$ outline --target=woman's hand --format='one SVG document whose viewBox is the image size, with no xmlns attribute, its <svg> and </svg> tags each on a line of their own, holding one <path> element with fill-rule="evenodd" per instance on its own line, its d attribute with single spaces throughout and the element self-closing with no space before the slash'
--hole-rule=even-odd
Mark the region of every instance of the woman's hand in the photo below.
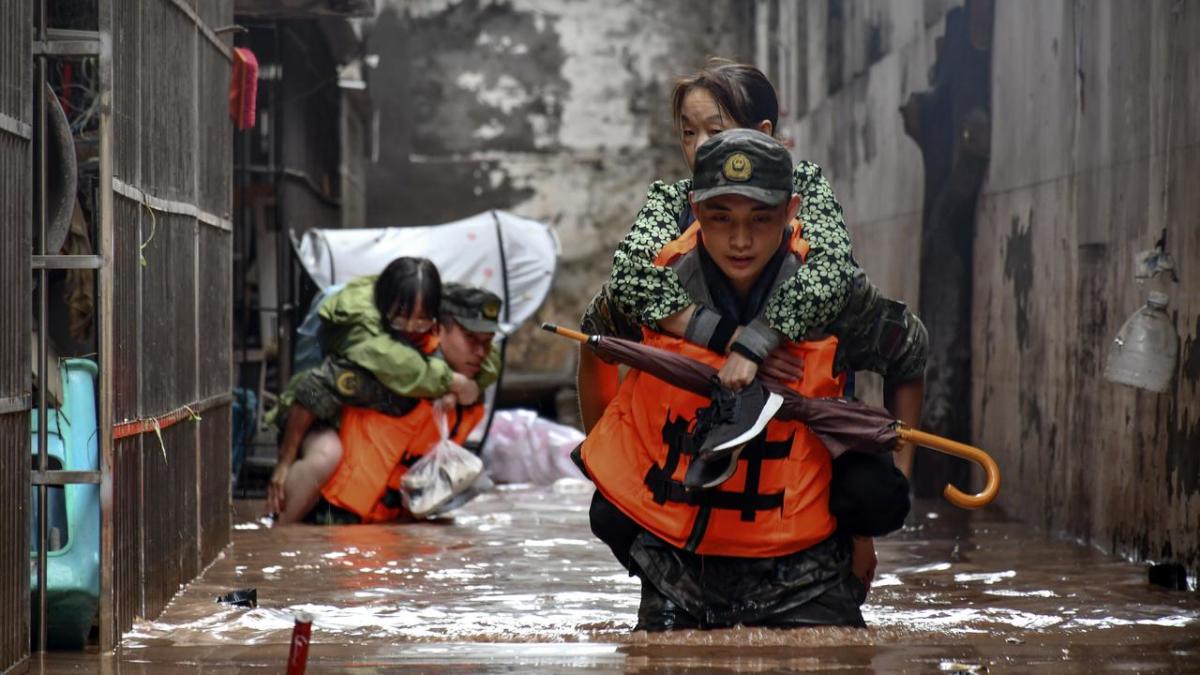
<svg viewBox="0 0 1200 675">
<path fill-rule="evenodd" d="M 734 391 L 740 390 L 749 384 L 754 378 L 758 371 L 758 365 L 750 359 L 735 352 L 730 354 L 725 363 L 718 372 L 718 378 L 722 385 Z"/>
<path fill-rule="evenodd" d="M 470 406 L 477 402 L 480 396 L 480 389 L 477 383 L 473 380 L 458 373 L 453 373 L 450 393 L 454 395 L 459 403 L 466 406 Z"/>
<path fill-rule="evenodd" d="M 802 378 L 804 373 L 804 363 L 802 358 L 790 352 L 785 346 L 781 345 L 768 354 L 761 367 L 762 374 L 781 383 L 793 382 Z"/>
<path fill-rule="evenodd" d="M 288 471 L 290 467 L 290 462 L 281 462 L 276 466 L 267 488 L 267 495 L 266 504 L 268 513 L 277 514 L 281 514 L 285 511 L 286 499 L 285 488 Z"/>
</svg>

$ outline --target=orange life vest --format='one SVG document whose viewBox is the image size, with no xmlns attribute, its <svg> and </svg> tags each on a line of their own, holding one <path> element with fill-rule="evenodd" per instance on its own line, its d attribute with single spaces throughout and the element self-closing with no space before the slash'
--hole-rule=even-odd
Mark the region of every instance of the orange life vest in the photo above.
<svg viewBox="0 0 1200 675">
<path fill-rule="evenodd" d="M 826 448 L 808 428 L 798 422 L 771 420 L 764 434 L 749 443 L 740 455 L 736 472 L 721 486 L 708 490 L 688 490 L 681 484 L 693 452 L 688 431 L 697 409 L 709 405 L 709 400 L 632 370 L 595 428 L 584 441 L 581 458 L 600 492 L 638 524 L 673 546 L 703 554 L 748 557 L 776 557 L 806 549 L 832 535 L 837 523 L 828 510 L 831 458 Z M 837 338 L 831 337 L 817 341 L 786 344 L 789 350 L 803 359 L 805 366 L 803 378 L 787 385 L 804 396 L 839 396 L 844 389 L 844 376 L 832 374 Z M 718 368 L 727 358 L 684 340 L 644 330 L 645 343 L 672 351 Z M 694 223 L 681 237 L 664 248 L 657 262 L 664 265 L 696 248 L 698 226 Z M 796 227 L 789 243 L 792 252 L 803 260 L 808 248 Z"/>
<path fill-rule="evenodd" d="M 440 439 L 431 400 L 423 400 L 412 410 L 404 416 L 394 416 L 366 408 L 343 406 L 339 435 L 342 446 L 342 459 L 334 473 L 322 488 L 322 495 L 330 503 L 359 515 L 364 523 L 394 521 L 404 510 L 398 505 L 388 506 L 382 502 L 388 488 L 399 490 L 401 478 L 414 463 L 428 452 Z M 452 439 L 460 445 L 483 416 L 483 406 L 478 404 L 447 413 Z"/>
</svg>

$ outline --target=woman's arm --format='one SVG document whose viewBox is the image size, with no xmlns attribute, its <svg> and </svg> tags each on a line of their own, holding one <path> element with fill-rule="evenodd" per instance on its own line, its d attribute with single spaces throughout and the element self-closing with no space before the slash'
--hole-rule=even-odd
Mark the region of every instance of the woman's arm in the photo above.
<svg viewBox="0 0 1200 675">
<path fill-rule="evenodd" d="M 380 383 L 397 395 L 418 398 L 438 398 L 450 392 L 454 381 L 453 372 L 447 363 L 437 358 L 426 357 L 417 350 L 401 343 L 386 335 L 380 335 L 361 340 L 345 349 L 344 357 L 372 373 Z"/>
<path fill-rule="evenodd" d="M 855 270 L 851 257 L 851 241 L 844 222 L 842 209 L 818 165 L 801 161 L 795 168 L 793 176 L 795 192 L 802 198 L 799 216 L 803 223 L 802 236 L 811 247 L 804 264 L 774 292 L 768 302 L 764 315 L 770 326 L 792 340 L 800 340 L 810 329 L 823 327 L 839 315 L 845 304 L 851 279 Z"/>
<path fill-rule="evenodd" d="M 608 286 L 610 295 L 620 311 L 648 326 L 658 328 L 658 322 L 689 307 L 693 302 L 673 268 L 655 266 L 655 259 L 665 245 L 680 235 L 678 219 L 687 203 L 692 181 L 684 180 L 670 185 L 657 180 L 648 190 L 646 203 L 640 210 L 630 231 L 620 243 L 614 257 Z"/>
</svg>

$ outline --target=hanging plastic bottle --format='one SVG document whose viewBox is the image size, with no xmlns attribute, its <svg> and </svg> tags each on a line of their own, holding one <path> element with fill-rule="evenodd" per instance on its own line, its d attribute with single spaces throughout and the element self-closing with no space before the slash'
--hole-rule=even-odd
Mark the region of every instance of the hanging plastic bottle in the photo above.
<svg viewBox="0 0 1200 675">
<path fill-rule="evenodd" d="M 1151 291 L 1146 303 L 1125 322 L 1110 346 L 1103 377 L 1111 382 L 1133 386 L 1159 393 L 1167 391 L 1176 367 L 1178 342 L 1174 327 L 1165 311 L 1168 303 L 1168 295 L 1159 291 Z"/>
</svg>

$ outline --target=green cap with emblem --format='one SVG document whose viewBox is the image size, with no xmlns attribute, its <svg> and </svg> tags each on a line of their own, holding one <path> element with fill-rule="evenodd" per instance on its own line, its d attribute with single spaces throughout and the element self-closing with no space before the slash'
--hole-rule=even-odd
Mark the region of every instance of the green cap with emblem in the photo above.
<svg viewBox="0 0 1200 675">
<path fill-rule="evenodd" d="M 464 328 L 472 332 L 487 333 L 499 332 L 499 319 L 502 302 L 499 296 L 487 290 L 451 282 L 443 285 L 441 305 L 442 312 L 450 315 Z"/>
<path fill-rule="evenodd" d="M 717 196 L 729 194 L 741 195 L 772 206 L 779 204 L 789 199 L 793 193 L 792 160 L 787 148 L 767 134 L 751 129 L 734 129 L 721 132 L 703 143 L 696 153 L 693 178 L 693 200 L 698 203 Z"/>
</svg>

